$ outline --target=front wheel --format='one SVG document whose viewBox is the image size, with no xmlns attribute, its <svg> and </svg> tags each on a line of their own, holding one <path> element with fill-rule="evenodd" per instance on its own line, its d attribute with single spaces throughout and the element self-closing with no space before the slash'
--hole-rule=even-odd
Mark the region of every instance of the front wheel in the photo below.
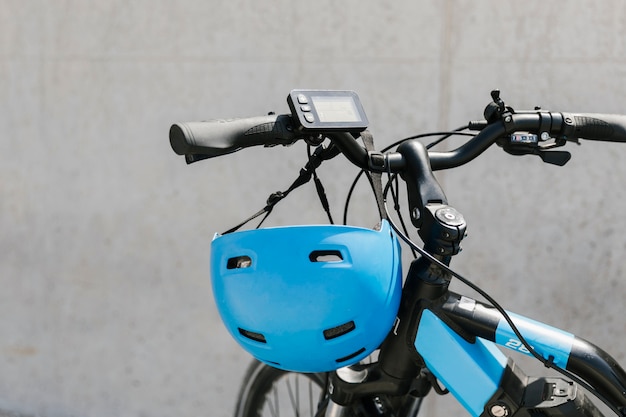
<svg viewBox="0 0 626 417">
<path fill-rule="evenodd" d="M 255 360 L 249 366 L 239 393 L 236 406 L 235 417 L 316 417 L 319 409 L 325 406 L 325 389 L 328 377 L 327 373 L 297 373 L 280 370 Z"/>
</svg>

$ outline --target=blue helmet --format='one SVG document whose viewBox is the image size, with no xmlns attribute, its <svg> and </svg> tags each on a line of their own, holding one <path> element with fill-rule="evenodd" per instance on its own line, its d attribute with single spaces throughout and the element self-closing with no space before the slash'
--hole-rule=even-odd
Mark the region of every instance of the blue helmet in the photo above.
<svg viewBox="0 0 626 417">
<path fill-rule="evenodd" d="M 223 321 L 231 334 L 240 345 L 258 359 L 277 368 L 300 372 L 320 372 L 329 371 L 358 362 L 378 348 L 392 327 L 398 310 L 402 288 L 400 246 L 388 222 L 383 220 L 379 230 L 337 225 L 278 227 L 216 235 L 211 247 L 211 269 L 214 297 Z"/>
</svg>

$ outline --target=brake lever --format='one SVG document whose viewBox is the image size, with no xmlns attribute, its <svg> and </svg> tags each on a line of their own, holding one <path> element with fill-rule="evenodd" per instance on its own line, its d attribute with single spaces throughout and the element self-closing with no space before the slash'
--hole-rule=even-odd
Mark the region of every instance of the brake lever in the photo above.
<svg viewBox="0 0 626 417">
<path fill-rule="evenodd" d="M 549 144 L 543 146 L 539 144 L 532 145 L 526 144 L 519 144 L 511 143 L 508 138 L 504 138 L 503 143 L 497 143 L 502 147 L 504 151 L 514 156 L 529 155 L 536 155 L 540 157 L 544 163 L 560 166 L 564 166 L 571 158 L 571 153 L 567 151 L 561 151 L 549 150 L 562 145 L 557 142 Z"/>
<path fill-rule="evenodd" d="M 543 162 L 559 166 L 564 166 L 571 158 L 571 153 L 567 151 L 538 151 L 537 155 L 540 156 Z"/>
</svg>

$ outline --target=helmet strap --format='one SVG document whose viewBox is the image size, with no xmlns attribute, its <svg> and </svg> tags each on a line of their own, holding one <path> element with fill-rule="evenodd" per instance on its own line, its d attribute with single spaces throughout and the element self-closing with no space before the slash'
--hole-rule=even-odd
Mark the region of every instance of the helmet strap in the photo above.
<svg viewBox="0 0 626 417">
<path fill-rule="evenodd" d="M 310 155 L 307 164 L 301 169 L 298 177 L 287 190 L 274 192 L 268 198 L 265 206 L 260 210 L 239 224 L 221 234 L 226 234 L 234 232 L 238 230 L 246 224 L 260 216 L 264 215 L 260 222 L 256 228 L 259 228 L 272 211 L 276 204 L 286 197 L 293 190 L 309 182 L 313 176 L 317 192 L 323 207 L 327 214 L 332 225 L 334 223 L 331 216 L 327 197 L 324 188 L 316 174 L 315 169 L 320 166 L 323 161 L 331 158 L 337 155 L 338 151 L 334 147 L 330 148 L 325 148 L 322 144 L 316 148 L 314 153 Z"/>
<path fill-rule="evenodd" d="M 387 219 L 387 216 L 385 208 L 383 195 L 382 184 L 382 174 L 379 172 L 366 171 L 366 174 L 369 180 L 373 190 L 378 207 L 379 212 L 381 219 Z M 372 134 L 367 130 L 366 130 L 361 133 L 361 137 L 363 141 L 365 147 L 368 152 L 375 152 Z"/>
<path fill-rule="evenodd" d="M 322 145 L 318 146 L 313 154 L 309 156 L 309 160 L 305 166 L 301 169 L 298 177 L 287 190 L 274 192 L 268 197 L 265 207 L 237 225 L 222 233 L 226 234 L 234 232 L 258 217 L 263 216 L 256 228 L 260 228 L 277 203 L 286 197 L 293 190 L 307 183 L 313 178 L 318 196 L 331 224 L 334 224 L 325 190 L 315 170 L 319 167 L 324 160 L 330 159 L 338 154 L 338 150 L 332 146 L 327 148 Z M 382 187 L 382 176 L 380 172 L 375 172 L 365 171 L 373 190 L 381 219 L 387 218 L 384 202 Z M 364 130 L 360 135 L 365 147 L 368 152 L 375 152 L 372 134 L 368 130 Z"/>
</svg>

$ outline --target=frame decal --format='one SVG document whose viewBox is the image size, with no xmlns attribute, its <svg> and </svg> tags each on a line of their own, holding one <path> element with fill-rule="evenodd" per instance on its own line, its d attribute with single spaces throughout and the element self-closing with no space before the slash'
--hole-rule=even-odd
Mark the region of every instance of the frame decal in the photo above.
<svg viewBox="0 0 626 417">
<path fill-rule="evenodd" d="M 552 362 L 561 369 L 566 369 L 574 341 L 575 336 L 572 334 L 511 312 L 507 312 L 522 335 L 535 350 L 548 361 L 552 356 Z M 502 318 L 497 326 L 495 334 L 495 342 L 500 345 L 527 355 L 531 354 L 522 344 L 512 330 L 509 324 Z"/>
</svg>

